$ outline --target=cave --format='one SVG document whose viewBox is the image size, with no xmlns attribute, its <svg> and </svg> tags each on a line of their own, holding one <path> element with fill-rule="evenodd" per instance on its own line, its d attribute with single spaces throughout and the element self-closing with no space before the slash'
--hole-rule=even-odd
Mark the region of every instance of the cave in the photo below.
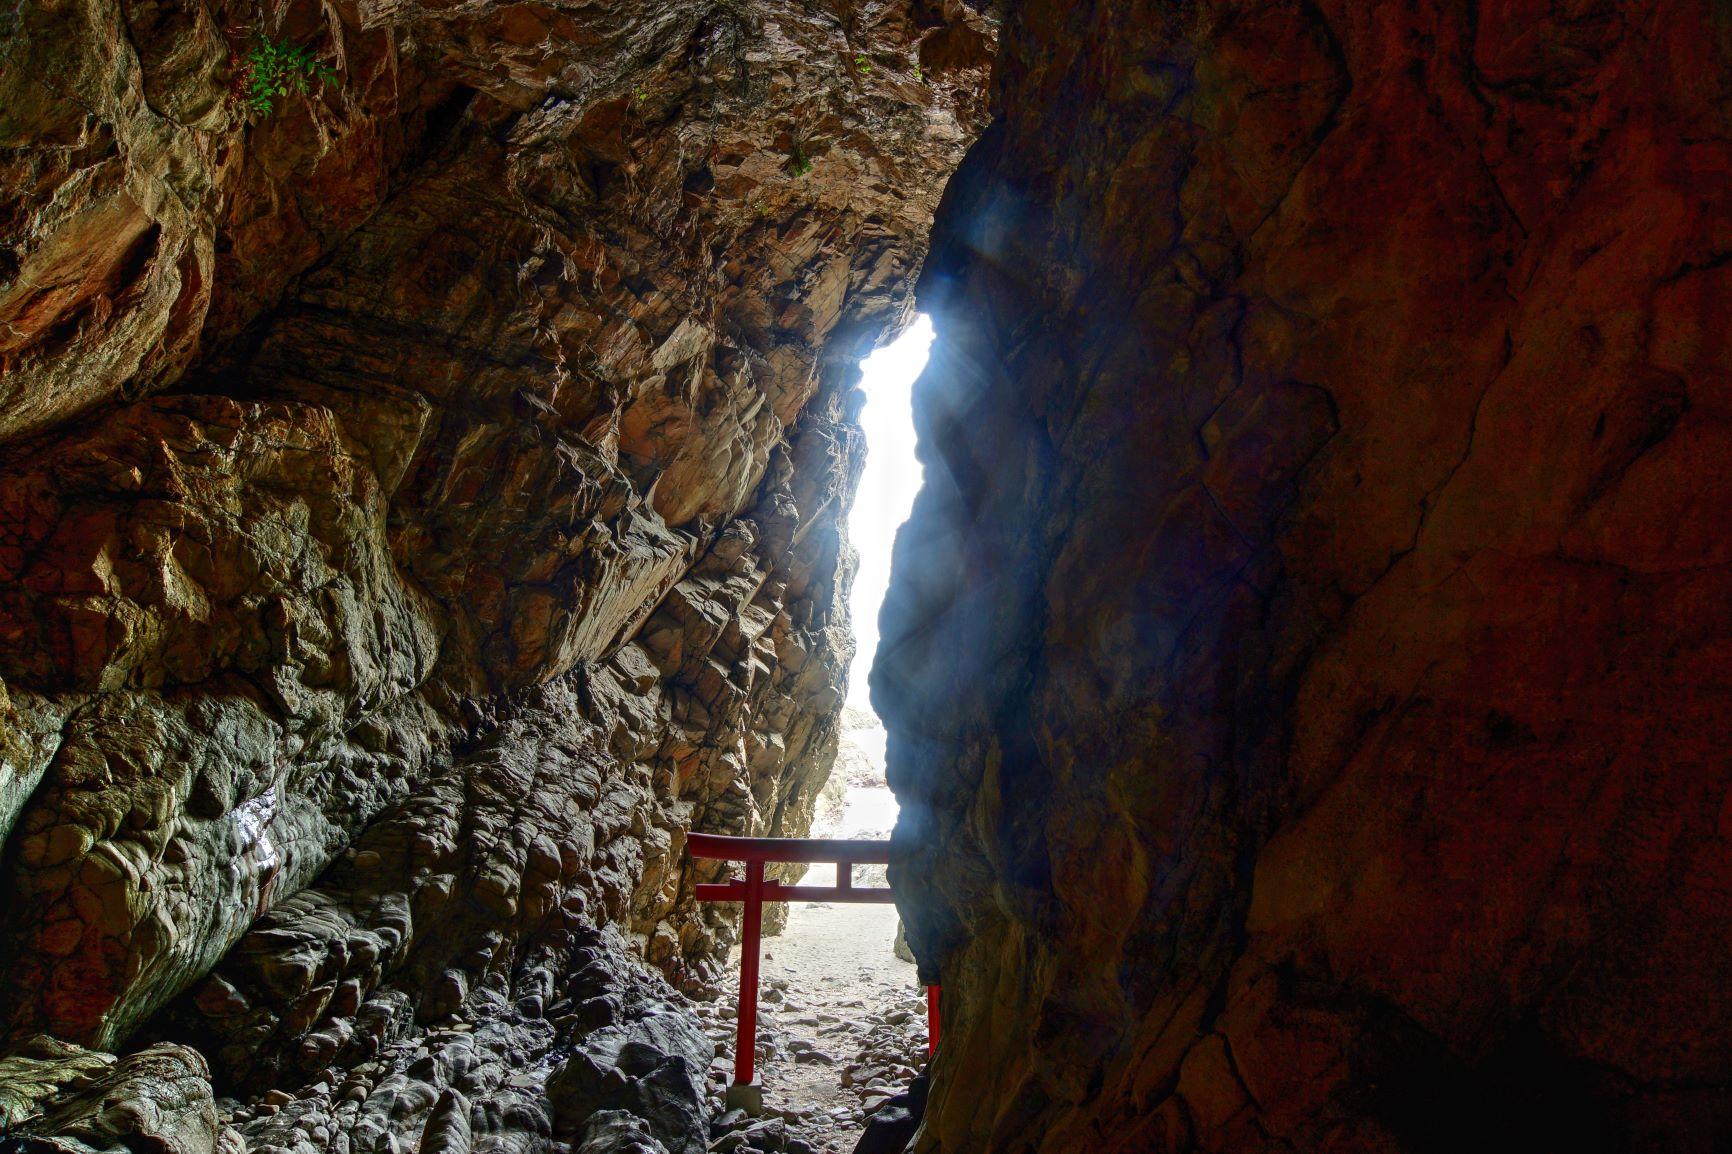
<svg viewBox="0 0 1732 1154">
<path fill-rule="evenodd" d="M 1732 11 L 1704 0 L 396 0 L 23 0 L 0 15 L 0 1152 L 464 1154 L 932 1154 L 1422 1154 L 1454 1150 L 1721 1154 L 1732 1147 L 1732 70 Z M 728 868 L 687 852 L 691 832 L 804 839 L 863 694 L 883 720 L 888 784 L 900 806 L 887 873 L 919 982 L 941 990 L 942 1038 L 920 1077 L 849 1132 L 727 1111 L 712 1024 L 726 1003 L 737 912 L 695 897 Z M 865 460 L 860 363 L 921 318 L 937 335 L 911 399 L 922 485 L 893 547 L 847 534 Z M 864 565 L 891 572 L 875 633 L 848 595 Z"/>
</svg>

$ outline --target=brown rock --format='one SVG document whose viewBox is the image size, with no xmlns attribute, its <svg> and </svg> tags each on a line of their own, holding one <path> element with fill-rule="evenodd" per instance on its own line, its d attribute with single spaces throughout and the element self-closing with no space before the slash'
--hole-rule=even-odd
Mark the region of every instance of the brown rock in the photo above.
<svg viewBox="0 0 1732 1154">
<path fill-rule="evenodd" d="M 910 316 L 910 288 L 941 187 L 982 120 L 993 23 L 968 5 L 641 3 L 486 5 L 54 0 L 0 17 L 0 839 L 2 1054 L 41 1034 L 106 1050 L 171 1037 L 203 1051 L 253 1145 L 381 1150 L 545 1141 L 548 1070 L 612 1005 L 569 988 L 605 952 L 618 1015 L 675 1005 L 640 966 L 701 986 L 731 937 L 730 913 L 694 904 L 685 831 L 801 834 L 830 765 L 851 642 L 844 607 L 851 570 L 841 529 L 862 451 L 851 398 L 860 357 Z M 335 75 L 251 113 L 233 98 L 250 53 L 266 42 L 306 49 Z M 200 1070 L 132 1085 L 139 1110 L 208 1114 L 210 1077 Z M 239 1146 L 220 1130 L 170 1134 L 142 1114 L 92 1145 Z M 31 1098 L 55 1118 L 73 1088 Z"/>
<path fill-rule="evenodd" d="M 1732 1140 L 1732 1013 L 1725 810 L 1732 683 L 1723 292 L 1732 137 L 1722 109 L 1732 78 L 1722 19 L 1699 6 L 1144 4 L 1021 4 L 1005 30 L 997 124 L 970 153 L 940 212 L 922 295 L 941 336 L 917 398 L 927 485 L 903 538 L 875 681 L 909 856 L 892 869 L 915 954 L 944 988 L 947 1017 L 921 1150 L 1713 1150 Z"/>
</svg>

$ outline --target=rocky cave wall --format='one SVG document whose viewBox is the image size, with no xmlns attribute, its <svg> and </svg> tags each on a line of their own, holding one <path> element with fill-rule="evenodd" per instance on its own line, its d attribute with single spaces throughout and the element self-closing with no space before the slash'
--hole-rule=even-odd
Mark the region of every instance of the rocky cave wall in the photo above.
<svg viewBox="0 0 1732 1154">
<path fill-rule="evenodd" d="M 971 5 L 910 0 L 718 3 L 50 0 L 0 12 L 0 973 L 0 1124 L 86 1148 L 141 1148 L 537 1149 L 552 1135 L 610 1151 L 650 1133 L 673 1151 L 701 1144 L 705 1046 L 665 983 L 703 985 L 731 931 L 721 913 L 693 905 L 684 831 L 800 834 L 830 765 L 851 644 L 844 605 L 852 564 L 840 526 L 859 470 L 857 359 L 905 320 L 937 195 L 982 120 L 994 22 Z M 335 73 L 251 116 L 235 97 L 246 54 L 264 38 L 311 48 Z"/>
<path fill-rule="evenodd" d="M 1732 352 L 1732 15 L 1708 3 L 1028 0 L 1005 17 L 994 119 L 945 194 L 920 292 L 941 336 L 915 396 L 927 485 L 900 540 L 873 693 L 890 733 L 889 774 L 903 806 L 895 880 L 915 951 L 944 989 L 945 1029 L 921 1151 L 1713 1151 L 1732 1141 L 1732 729 Z"/>
</svg>

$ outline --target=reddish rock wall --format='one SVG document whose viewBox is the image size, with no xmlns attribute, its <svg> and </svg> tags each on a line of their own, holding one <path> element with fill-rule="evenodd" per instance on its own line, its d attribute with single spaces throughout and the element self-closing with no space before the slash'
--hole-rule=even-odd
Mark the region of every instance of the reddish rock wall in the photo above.
<svg viewBox="0 0 1732 1154">
<path fill-rule="evenodd" d="M 971 152 L 942 206 L 922 291 L 941 336 L 917 397 L 928 485 L 901 540 L 875 683 L 909 858 L 895 871 L 914 948 L 945 988 L 946 1027 L 921 1151 L 1719 1151 L 1732 1139 L 1732 793 L 1732 415 L 1727 341 L 1732 237 L 1732 16 L 1707 3 L 1032 3 L 1016 6 L 1003 31 L 997 122 Z"/>
<path fill-rule="evenodd" d="M 703 983 L 731 932 L 722 913 L 693 906 L 684 831 L 802 833 L 830 765 L 851 644 L 844 607 L 852 565 L 840 527 L 858 470 L 857 360 L 906 317 L 937 194 L 978 125 L 994 24 L 970 6 L 905 0 L 834 3 L 230 3 L 225 0 L 47 0 L 0 12 L 0 970 L 0 1065 L 15 1081 L 0 1127 L 39 1113 L 33 1131 L 199 1152 L 242 1139 L 211 1111 L 211 1084 L 242 1099 L 223 1113 L 255 1144 L 301 1148 L 343 1134 L 351 1150 L 529 1148 L 579 1140 L 595 1110 L 636 1112 L 670 1150 L 702 1146 L 703 1069 L 668 992 L 628 952 L 680 983 Z M 335 74 L 252 118 L 231 98 L 241 58 L 264 36 L 311 49 Z M 97 1123 L 84 1116 L 94 1078 L 160 1110 Z M 618 1072 L 628 1035 L 663 1059 Z M 116 1064 L 106 1051 L 161 1042 Z"/>
</svg>

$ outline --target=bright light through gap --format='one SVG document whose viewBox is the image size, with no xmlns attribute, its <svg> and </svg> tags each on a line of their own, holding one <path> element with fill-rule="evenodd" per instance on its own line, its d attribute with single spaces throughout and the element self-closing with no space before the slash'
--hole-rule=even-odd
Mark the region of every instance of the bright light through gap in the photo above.
<svg viewBox="0 0 1732 1154">
<path fill-rule="evenodd" d="M 913 383 L 926 365 L 934 334 L 930 319 L 922 313 L 896 341 L 877 350 L 862 362 L 863 376 L 860 386 L 866 399 L 860 420 L 866 437 L 866 463 L 849 521 L 848 534 L 860 560 L 852 590 L 850 610 L 857 647 L 849 675 L 848 704 L 870 711 L 867 677 L 878 642 L 878 614 L 889 584 L 892 549 L 896 531 L 907 518 L 922 480 L 922 470 L 916 458 L 911 395 Z"/>
</svg>

